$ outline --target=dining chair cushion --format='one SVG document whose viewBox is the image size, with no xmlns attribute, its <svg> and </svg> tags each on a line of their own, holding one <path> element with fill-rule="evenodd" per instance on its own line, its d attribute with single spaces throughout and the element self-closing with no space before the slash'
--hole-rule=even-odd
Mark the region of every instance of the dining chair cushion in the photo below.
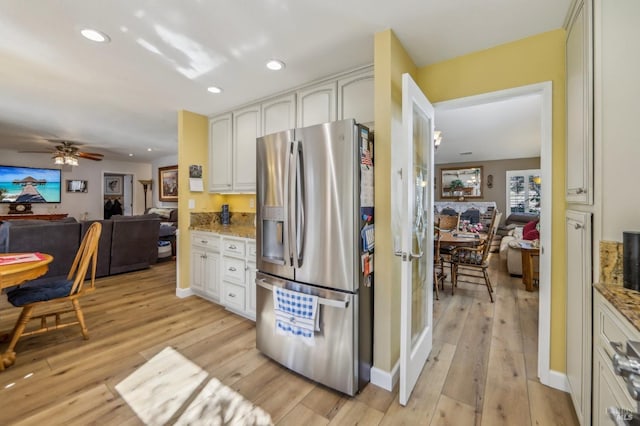
<svg viewBox="0 0 640 426">
<path fill-rule="evenodd" d="M 7 292 L 8 301 L 15 307 L 21 307 L 28 304 L 36 302 L 46 301 L 68 296 L 71 290 L 73 284 L 72 280 L 61 279 L 38 285 L 17 287 Z"/>
<path fill-rule="evenodd" d="M 464 250 L 460 250 L 462 251 L 454 252 L 452 257 L 452 261 L 458 263 L 462 266 L 465 264 L 482 265 L 483 263 L 483 259 L 482 252 L 470 251 Z"/>
</svg>

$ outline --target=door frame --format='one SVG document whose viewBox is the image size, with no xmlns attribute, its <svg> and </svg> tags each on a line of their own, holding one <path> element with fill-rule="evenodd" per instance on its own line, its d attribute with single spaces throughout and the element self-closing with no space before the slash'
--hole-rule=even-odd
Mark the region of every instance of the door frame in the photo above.
<svg viewBox="0 0 640 426">
<path fill-rule="evenodd" d="M 551 270 L 552 248 L 551 232 L 553 215 L 552 204 L 553 200 L 552 187 L 553 178 L 552 159 L 553 150 L 552 125 L 552 81 L 538 83 L 434 103 L 437 118 L 438 111 L 455 108 L 473 106 L 521 96 L 536 94 L 541 95 L 541 135 L 540 166 L 543 189 L 541 197 L 540 232 L 541 248 L 540 261 L 538 339 L 538 373 L 541 383 L 560 390 L 568 391 L 568 384 L 565 374 L 550 369 L 551 305 Z"/>
</svg>

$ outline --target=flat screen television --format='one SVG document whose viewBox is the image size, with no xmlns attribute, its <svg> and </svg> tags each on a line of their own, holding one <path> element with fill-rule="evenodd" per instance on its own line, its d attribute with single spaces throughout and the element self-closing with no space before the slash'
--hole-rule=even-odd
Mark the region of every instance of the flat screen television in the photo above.
<svg viewBox="0 0 640 426">
<path fill-rule="evenodd" d="M 11 166 L 0 166 L 0 203 L 7 203 L 21 202 L 28 203 L 61 203 L 61 170 L 57 169 L 39 168 Z"/>
</svg>

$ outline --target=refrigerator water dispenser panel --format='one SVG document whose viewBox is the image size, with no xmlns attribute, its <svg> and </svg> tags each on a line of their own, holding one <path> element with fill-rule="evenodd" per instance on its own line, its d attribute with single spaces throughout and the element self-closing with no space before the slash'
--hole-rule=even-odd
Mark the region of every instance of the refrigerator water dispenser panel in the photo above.
<svg viewBox="0 0 640 426">
<path fill-rule="evenodd" d="M 263 211 L 261 223 L 262 236 L 261 241 L 261 253 L 262 259 L 270 263 L 285 264 L 285 239 L 284 208 L 280 207 L 262 207 L 261 211 Z"/>
</svg>

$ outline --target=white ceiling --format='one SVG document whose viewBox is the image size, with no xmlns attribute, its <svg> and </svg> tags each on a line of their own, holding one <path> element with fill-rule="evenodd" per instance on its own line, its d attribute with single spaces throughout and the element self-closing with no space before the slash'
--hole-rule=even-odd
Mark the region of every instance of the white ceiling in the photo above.
<svg viewBox="0 0 640 426">
<path fill-rule="evenodd" d="M 64 0 L 35 2 L 20 0 L 0 0 L 0 148 L 28 150 L 52 146 L 46 138 L 64 138 L 84 142 L 86 151 L 101 152 L 111 159 L 129 159 L 145 161 L 177 153 L 177 110 L 185 109 L 206 115 L 222 112 L 242 104 L 328 75 L 373 63 L 374 34 L 389 28 L 393 29 L 417 65 L 422 66 L 561 27 L 572 0 L 321 0 L 255 0 L 233 1 L 211 0 Z M 80 37 L 79 29 L 86 26 L 101 30 L 112 38 L 109 44 L 97 44 Z M 274 73 L 263 66 L 270 57 L 286 61 L 286 70 Z M 210 94 L 205 88 L 215 84 L 225 89 L 221 95 Z M 458 138 L 452 129 L 446 139 Z"/>
<path fill-rule="evenodd" d="M 535 157 L 540 157 L 542 96 L 538 94 L 531 94 L 470 106 L 458 107 L 450 109 L 436 107 L 435 118 L 435 129 L 442 131 L 443 140 L 435 155 L 435 162 L 439 164 Z"/>
</svg>

